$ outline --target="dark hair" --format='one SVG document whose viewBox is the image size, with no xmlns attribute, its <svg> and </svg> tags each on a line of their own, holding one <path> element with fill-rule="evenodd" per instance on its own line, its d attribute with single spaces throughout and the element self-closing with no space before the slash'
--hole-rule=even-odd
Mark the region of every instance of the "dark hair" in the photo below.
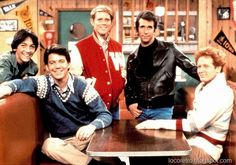
<svg viewBox="0 0 236 165">
<path fill-rule="evenodd" d="M 139 14 L 136 19 L 135 26 L 137 27 L 135 27 L 137 32 L 138 32 L 139 22 L 139 21 L 141 18 L 148 21 L 153 21 L 154 23 L 154 29 L 158 28 L 157 27 L 157 18 L 153 12 L 148 10 L 140 13 Z"/>
<path fill-rule="evenodd" d="M 57 44 L 52 44 L 50 47 L 45 50 L 44 55 L 44 64 L 47 65 L 48 63 L 48 56 L 53 53 L 60 55 L 65 57 L 68 63 L 70 63 L 71 59 L 70 60 L 70 55 L 67 49 L 61 45 Z"/>
<path fill-rule="evenodd" d="M 29 29 L 22 29 L 18 31 L 15 34 L 12 42 L 11 45 L 12 50 L 17 48 L 19 44 L 23 42 L 27 37 L 30 37 L 31 38 L 33 43 L 35 46 L 35 51 L 36 51 L 39 44 L 38 38 L 34 32 L 33 32 Z"/>
</svg>

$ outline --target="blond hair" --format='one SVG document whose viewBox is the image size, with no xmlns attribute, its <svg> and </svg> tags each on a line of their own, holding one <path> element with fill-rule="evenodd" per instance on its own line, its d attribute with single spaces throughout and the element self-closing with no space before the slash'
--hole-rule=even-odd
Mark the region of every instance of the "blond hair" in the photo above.
<svg viewBox="0 0 236 165">
<path fill-rule="evenodd" d="M 93 20 L 95 18 L 95 14 L 98 12 L 105 12 L 109 14 L 111 18 L 111 22 L 113 19 L 114 18 L 113 13 L 110 7 L 105 5 L 99 5 L 92 9 L 91 13 L 90 11 L 90 16 Z"/>
</svg>

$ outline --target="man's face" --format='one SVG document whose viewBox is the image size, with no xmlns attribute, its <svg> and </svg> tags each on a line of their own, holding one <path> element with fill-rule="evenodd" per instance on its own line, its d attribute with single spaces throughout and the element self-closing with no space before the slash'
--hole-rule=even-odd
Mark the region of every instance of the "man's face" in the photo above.
<svg viewBox="0 0 236 165">
<path fill-rule="evenodd" d="M 55 81 L 62 81 L 66 79 L 67 79 L 70 66 L 70 63 L 68 63 L 65 57 L 65 56 L 60 55 L 55 53 L 51 53 L 48 57 L 48 62 L 47 66 L 46 66 L 49 72 Z"/>
<path fill-rule="evenodd" d="M 97 12 L 95 15 L 94 21 L 93 19 L 91 19 L 91 23 L 94 28 L 94 29 L 97 33 L 99 35 L 104 38 L 105 36 L 105 39 L 108 35 L 112 27 L 112 23 L 111 18 L 109 14 L 105 12 Z"/>
<path fill-rule="evenodd" d="M 147 46 L 151 44 L 153 42 L 155 34 L 154 23 L 153 21 L 149 21 L 141 18 L 139 21 L 138 34 L 141 40 L 142 45 L 145 46 L 145 45 Z"/>
<path fill-rule="evenodd" d="M 29 62 L 31 59 L 36 50 L 36 47 L 33 42 L 31 38 L 29 37 L 27 37 L 24 41 L 19 44 L 16 49 L 13 50 L 16 52 L 16 58 L 18 63 L 21 64 Z"/>
<path fill-rule="evenodd" d="M 221 68 L 222 67 L 217 67 L 213 65 L 213 59 L 211 57 L 207 56 L 203 56 L 199 58 L 197 62 L 197 72 L 200 78 L 200 81 L 205 83 L 207 84 L 209 82 L 220 72 Z"/>
</svg>

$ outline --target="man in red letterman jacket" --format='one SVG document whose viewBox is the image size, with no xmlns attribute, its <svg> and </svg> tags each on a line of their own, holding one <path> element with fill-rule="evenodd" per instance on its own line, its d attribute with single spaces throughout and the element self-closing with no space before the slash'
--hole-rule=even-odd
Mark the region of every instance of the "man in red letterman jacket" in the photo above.
<svg viewBox="0 0 236 165">
<path fill-rule="evenodd" d="M 74 56 L 72 58 L 71 69 L 71 73 L 72 73 L 84 76 L 86 78 L 90 78 L 94 84 L 95 89 L 99 92 L 100 95 L 107 107 L 111 112 L 113 116 L 113 119 L 118 120 L 119 118 L 119 111 L 118 100 L 121 93 L 124 87 L 126 74 L 125 67 L 125 60 L 124 56 L 122 52 L 122 48 L 121 44 L 114 40 L 110 38 L 109 34 L 111 30 L 112 26 L 113 16 L 112 10 L 107 6 L 103 5 L 99 5 L 92 10 L 90 14 L 90 22 L 93 27 L 93 33 L 86 38 L 81 40 L 75 44 L 76 48 L 74 48 L 71 52 Z"/>
</svg>

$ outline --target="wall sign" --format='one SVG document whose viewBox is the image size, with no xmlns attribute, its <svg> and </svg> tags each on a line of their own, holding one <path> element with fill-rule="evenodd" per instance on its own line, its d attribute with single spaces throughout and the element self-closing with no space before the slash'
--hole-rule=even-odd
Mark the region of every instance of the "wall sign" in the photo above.
<svg viewBox="0 0 236 165">
<path fill-rule="evenodd" d="M 32 16 L 30 11 L 30 7 L 27 5 L 28 6 L 23 6 L 25 7 L 17 11 L 16 12 L 16 16 L 19 16 L 20 17 L 22 22 L 24 23 L 27 28 L 32 30 L 33 31 L 34 31 L 33 28 Z"/>
<path fill-rule="evenodd" d="M 236 55 L 236 52 L 234 48 L 230 42 L 229 41 L 224 32 L 221 30 L 217 35 L 214 40 L 214 41 L 225 49 L 229 51 L 231 53 L 235 55 Z"/>
<path fill-rule="evenodd" d="M 0 32 L 5 32 L 9 31 L 9 32 L 13 31 L 17 31 L 18 29 L 18 23 L 17 19 L 0 19 Z"/>
<path fill-rule="evenodd" d="M 217 19 L 220 20 L 229 20 L 230 18 L 230 7 L 220 7 L 218 8 L 217 9 Z"/>
<path fill-rule="evenodd" d="M 4 14 L 6 14 L 16 8 L 24 2 L 25 0 L 15 3 L 13 3 L 3 6 L 0 7 L 0 11 Z"/>
</svg>

